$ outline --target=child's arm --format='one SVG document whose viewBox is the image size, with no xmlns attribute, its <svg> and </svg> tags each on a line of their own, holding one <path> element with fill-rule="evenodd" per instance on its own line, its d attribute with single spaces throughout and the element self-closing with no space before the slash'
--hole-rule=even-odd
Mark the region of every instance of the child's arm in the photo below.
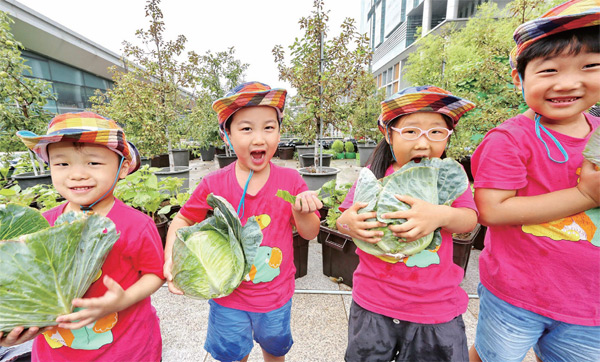
<svg viewBox="0 0 600 362">
<path fill-rule="evenodd" d="M 101 318 L 112 313 L 121 311 L 148 297 L 157 290 L 164 282 L 161 278 L 154 274 L 144 274 L 138 281 L 125 290 L 114 280 L 107 275 L 104 276 L 103 281 L 108 290 L 103 296 L 95 298 L 77 298 L 72 301 L 72 305 L 76 307 L 80 307 L 85 309 L 66 315 L 60 316 L 56 319 L 59 328 L 70 329 L 78 329 L 96 321 Z"/>
<path fill-rule="evenodd" d="M 191 226 L 195 224 L 192 220 L 186 218 L 179 213 L 177 213 L 170 225 L 168 230 L 166 239 L 164 256 L 165 260 L 165 264 L 163 269 L 163 273 L 168 283 L 168 287 L 170 292 L 176 294 L 183 295 L 183 292 L 174 286 L 173 277 L 171 273 L 172 267 L 172 251 L 174 242 L 176 238 L 176 231 L 182 227 Z"/>
<path fill-rule="evenodd" d="M 457 233 L 470 232 L 475 228 L 477 221 L 477 214 L 473 209 L 460 207 L 456 208 L 445 205 L 439 205 L 431 204 L 425 201 L 408 196 L 402 195 L 396 195 L 397 199 L 411 206 L 410 210 L 398 211 L 381 215 L 385 218 L 399 218 L 408 219 L 405 223 L 398 225 L 388 225 L 389 229 L 393 232 L 395 236 L 405 238 L 407 242 L 414 241 L 431 233 L 440 227 L 452 233 Z"/>
<path fill-rule="evenodd" d="M 383 235 L 382 231 L 369 230 L 374 228 L 387 226 L 386 224 L 375 221 L 366 221 L 364 220 L 376 218 L 376 211 L 358 214 L 358 210 L 367 206 L 367 203 L 357 202 L 343 212 L 336 222 L 337 230 L 353 238 L 361 240 L 370 243 L 378 243 Z"/>
<path fill-rule="evenodd" d="M 301 237 L 307 240 L 311 240 L 317 236 L 319 231 L 319 218 L 315 213 L 315 211 L 322 208 L 323 206 L 321 202 L 318 198 L 316 192 L 312 191 L 304 191 L 296 196 L 296 200 L 292 207 L 292 212 L 297 230 Z"/>
<path fill-rule="evenodd" d="M 593 165 L 585 159 L 581 171 L 579 184 L 574 187 L 534 196 L 516 196 L 516 190 L 507 190 L 476 188 L 475 193 L 475 199 L 480 215 L 480 221 L 485 225 L 491 226 L 502 225 L 530 225 L 553 221 L 596 207 L 600 206 L 600 171 L 595 171 Z"/>
<path fill-rule="evenodd" d="M 25 328 L 21 326 L 15 328 L 9 332 L 4 332 L 0 331 L 0 347 L 9 347 L 24 343 L 34 338 L 45 331 L 49 330 L 54 327 L 44 327 L 46 328 L 35 327 Z"/>
</svg>

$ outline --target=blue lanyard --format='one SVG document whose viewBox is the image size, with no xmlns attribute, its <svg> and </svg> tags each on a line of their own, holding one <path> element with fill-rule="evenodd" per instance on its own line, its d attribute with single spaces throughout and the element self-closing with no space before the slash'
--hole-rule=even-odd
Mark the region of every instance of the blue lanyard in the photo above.
<svg viewBox="0 0 600 362">
<path fill-rule="evenodd" d="M 237 213 L 239 215 L 239 219 L 242 220 L 245 210 L 244 203 L 245 205 L 245 197 L 250 180 L 253 175 L 253 170 L 250 170 L 249 176 L 246 182 L 241 199 L 241 200 L 238 206 Z M 242 210 L 242 214 L 240 216 L 240 209 Z"/>
<path fill-rule="evenodd" d="M 540 123 L 541 115 L 536 112 L 534 117 L 535 125 L 535 130 L 537 138 L 542 142 L 546 149 L 547 153 L 549 159 L 556 163 L 565 163 L 570 159 L 566 151 L 559 141 Z M 551 139 L 563 156 L 565 160 L 561 161 L 555 160 L 550 154 L 549 148 L 547 144 L 543 139 L 541 135 L 540 129 Z M 522 96 L 525 101 L 524 87 L 524 83 L 520 73 L 518 74 L 521 84 Z"/>
</svg>

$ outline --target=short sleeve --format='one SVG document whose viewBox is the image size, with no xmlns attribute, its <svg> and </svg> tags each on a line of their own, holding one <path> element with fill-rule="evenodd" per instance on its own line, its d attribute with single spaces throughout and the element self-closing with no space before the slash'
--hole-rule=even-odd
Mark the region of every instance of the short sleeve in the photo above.
<svg viewBox="0 0 600 362">
<path fill-rule="evenodd" d="M 517 140 L 504 130 L 498 130 L 496 129 L 489 132 L 471 157 L 471 165 L 474 176 L 474 188 L 489 188 L 507 190 L 515 190 L 523 188 L 527 185 L 527 161 L 529 157 L 527 149 L 518 144 Z"/>
<path fill-rule="evenodd" d="M 192 194 L 190 198 L 184 205 L 179 212 L 182 216 L 197 223 L 203 221 L 207 213 L 207 211 L 211 209 L 206 200 L 209 193 L 209 185 L 208 187 L 209 178 L 204 178 L 196 188 Z"/>
<path fill-rule="evenodd" d="M 139 229 L 141 231 L 138 237 L 138 243 L 136 243 L 138 250 L 137 257 L 133 258 L 134 264 L 134 268 L 142 274 L 154 274 L 163 279 L 165 279 L 163 273 L 164 258 L 161 239 L 156 226 L 153 221 L 149 219 L 144 226 Z"/>
</svg>

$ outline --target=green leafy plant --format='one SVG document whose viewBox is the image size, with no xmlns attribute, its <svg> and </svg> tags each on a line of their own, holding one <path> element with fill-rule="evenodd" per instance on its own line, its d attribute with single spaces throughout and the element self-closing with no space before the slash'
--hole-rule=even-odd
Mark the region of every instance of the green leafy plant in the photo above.
<svg viewBox="0 0 600 362">
<path fill-rule="evenodd" d="M 158 168 L 152 168 L 145 164 L 137 171 L 129 175 L 124 179 L 119 181 L 114 192 L 115 197 L 127 204 L 143 212 L 152 217 L 155 222 L 161 221 L 157 215 L 163 201 L 168 200 L 169 196 L 168 192 L 162 193 L 160 189 L 158 180 L 154 172 L 158 171 Z"/>
<path fill-rule="evenodd" d="M 331 148 L 335 153 L 343 153 L 344 151 L 344 143 L 340 140 L 335 140 L 332 145 Z"/>
<path fill-rule="evenodd" d="M 410 206 L 398 200 L 394 195 L 406 195 L 426 201 L 433 204 L 449 205 L 469 187 L 469 182 L 467 176 L 459 163 L 450 158 L 442 159 L 435 158 L 431 159 L 423 159 L 420 163 L 410 162 L 406 164 L 399 170 L 379 181 L 368 168 L 364 168 L 360 171 L 353 202 L 363 202 L 369 205 L 359 210 L 359 213 L 377 211 L 377 221 L 389 224 L 403 224 L 406 219 L 386 219 L 381 216 L 386 213 L 410 209 Z M 377 244 L 372 244 L 356 239 L 354 241 L 357 247 L 370 254 L 387 258 L 391 261 L 396 261 L 408 256 L 416 254 L 426 249 L 434 249 L 441 244 L 441 235 L 439 229 L 428 235 L 412 242 L 406 242 L 401 238 L 396 238 L 388 227 L 377 228 L 385 233 L 382 238 Z"/>
<path fill-rule="evenodd" d="M 178 229 L 177 236 L 173 246 L 173 267 L 172 272 L 175 285 L 187 295 L 194 298 L 207 299 L 216 298 L 228 295 L 239 286 L 249 272 L 254 261 L 258 248 L 262 241 L 262 233 L 255 217 L 250 217 L 243 228 L 234 208 L 223 198 L 209 193 L 207 201 L 214 211 L 214 215 L 195 225 Z"/>
<path fill-rule="evenodd" d="M 344 148 L 345 152 L 349 152 L 351 153 L 355 152 L 355 148 L 353 143 L 351 141 L 347 141 L 346 143 L 345 141 Z"/>
<path fill-rule="evenodd" d="M 0 206 L 0 296 L 0 331 L 9 331 L 18 326 L 31 327 L 36 326 L 40 327 L 56 325 L 55 319 L 60 315 L 68 314 L 73 311 L 72 300 L 83 296 L 97 275 L 108 253 L 118 238 L 114 223 L 107 218 L 99 215 L 70 212 L 62 215 L 57 219 L 54 227 L 49 227 L 48 223 L 38 211 L 21 205 L 7 204 Z"/>
<path fill-rule="evenodd" d="M 337 229 L 336 222 L 341 214 L 339 207 L 344 200 L 348 192 L 352 185 L 351 183 L 347 183 L 337 186 L 335 178 L 327 182 L 317 191 L 319 199 L 322 201 L 324 207 L 328 209 L 326 219 L 326 223 L 329 228 Z"/>
</svg>

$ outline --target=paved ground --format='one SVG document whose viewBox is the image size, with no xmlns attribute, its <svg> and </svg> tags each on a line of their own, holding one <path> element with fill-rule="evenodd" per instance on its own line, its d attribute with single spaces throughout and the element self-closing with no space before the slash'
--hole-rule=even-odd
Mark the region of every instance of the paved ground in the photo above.
<svg viewBox="0 0 600 362">
<path fill-rule="evenodd" d="M 313 240 L 309 243 L 308 274 L 296 280 L 296 293 L 293 298 L 292 316 L 291 325 L 295 343 L 286 357 L 286 361 L 319 361 L 330 362 L 343 361 L 347 340 L 347 328 L 349 308 L 351 303 L 350 288 L 343 284 L 338 284 L 323 274 L 322 259 L 322 245 Z M 164 286 L 152 296 L 153 304 L 156 308 L 161 319 L 161 329 L 163 337 L 163 362 L 193 361 L 215 361 L 203 350 L 208 314 L 208 302 L 174 295 Z M 467 312 L 463 315 L 469 346 L 473 343 L 479 308 L 479 301 L 476 295 L 476 288 L 479 280 L 478 267 L 479 251 L 474 248 L 471 252 L 466 275 L 461 285 L 471 297 Z M 342 169 L 338 176 L 338 182 L 354 182 L 360 170 L 355 160 L 332 160 L 332 166 Z M 190 185 L 196 185 L 202 176 L 219 167 L 215 162 L 204 162 L 196 160 L 190 162 L 192 167 Z M 259 345 L 254 346 L 248 361 L 263 361 Z M 276 164 L 292 168 L 299 168 L 298 162 L 273 159 Z M 530 362 L 535 360 L 531 351 L 524 360 Z"/>
</svg>

